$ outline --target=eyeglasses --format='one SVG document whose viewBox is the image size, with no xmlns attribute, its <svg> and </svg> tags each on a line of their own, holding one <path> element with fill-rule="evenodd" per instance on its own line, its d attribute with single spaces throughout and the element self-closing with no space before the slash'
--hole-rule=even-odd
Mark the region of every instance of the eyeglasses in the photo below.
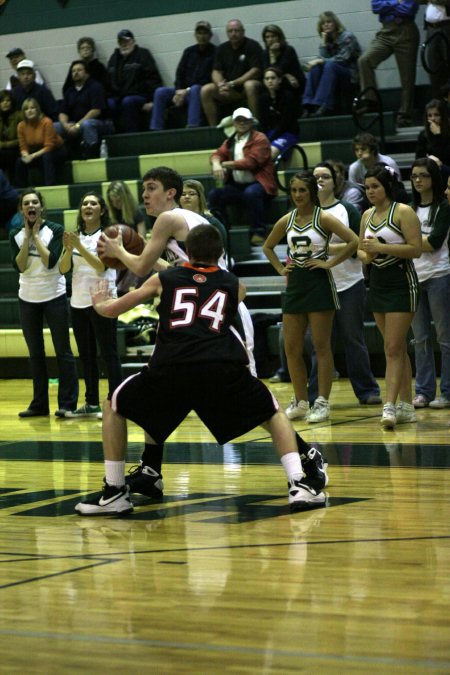
<svg viewBox="0 0 450 675">
<path fill-rule="evenodd" d="M 411 180 L 414 181 L 430 178 L 431 178 L 430 174 L 426 173 L 422 173 L 418 174 L 411 174 Z"/>
<path fill-rule="evenodd" d="M 194 197 L 198 196 L 196 192 L 195 191 L 192 191 L 188 192 L 184 192 L 182 193 L 182 197 Z"/>
</svg>

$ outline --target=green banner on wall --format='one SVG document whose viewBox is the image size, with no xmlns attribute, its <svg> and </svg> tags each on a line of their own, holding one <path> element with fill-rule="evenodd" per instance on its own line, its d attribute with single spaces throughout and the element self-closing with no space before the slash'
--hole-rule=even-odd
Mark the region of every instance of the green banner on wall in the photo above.
<svg viewBox="0 0 450 675">
<path fill-rule="evenodd" d="M 79 25 L 91 25 L 112 21 L 129 20 L 142 18 L 151 19 L 152 17 L 190 12 L 210 12 L 219 9 L 227 9 L 252 5 L 273 4 L 273 0 L 252 1 L 232 0 L 167 0 L 163 2 L 155 0 L 78 0 L 8 0 L 0 9 L 0 34 L 4 35 L 32 31 L 61 28 Z"/>
</svg>

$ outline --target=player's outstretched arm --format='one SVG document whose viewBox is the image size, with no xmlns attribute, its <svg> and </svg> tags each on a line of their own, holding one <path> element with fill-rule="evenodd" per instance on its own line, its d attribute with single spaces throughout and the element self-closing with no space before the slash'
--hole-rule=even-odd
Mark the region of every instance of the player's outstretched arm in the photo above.
<svg viewBox="0 0 450 675">
<path fill-rule="evenodd" d="M 94 308 L 99 315 L 109 318 L 116 318 L 125 312 L 150 299 L 160 295 L 162 291 L 162 287 L 158 276 L 156 273 L 140 287 L 127 293 L 120 298 L 114 299 L 110 297 L 110 292 L 102 280 L 97 287 L 91 290 L 91 295 Z"/>
</svg>

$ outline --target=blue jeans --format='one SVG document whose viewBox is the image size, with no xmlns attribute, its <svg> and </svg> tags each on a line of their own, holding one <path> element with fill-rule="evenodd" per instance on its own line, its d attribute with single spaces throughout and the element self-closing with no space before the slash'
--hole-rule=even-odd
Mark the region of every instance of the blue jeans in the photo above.
<svg viewBox="0 0 450 675">
<path fill-rule="evenodd" d="M 351 287 L 338 293 L 341 308 L 336 311 L 333 328 L 332 341 L 333 352 L 337 331 L 341 337 L 344 347 L 347 374 L 355 394 L 359 401 L 364 404 L 371 395 L 380 396 L 380 388 L 371 370 L 370 359 L 364 336 L 364 314 L 367 294 L 364 282 L 362 279 Z M 317 361 L 315 351 L 311 357 L 311 370 L 308 387 L 308 399 L 313 402 L 318 396 Z"/>
<path fill-rule="evenodd" d="M 442 396 L 450 401 L 450 274 L 440 277 L 432 278 L 420 283 L 420 297 L 418 309 L 414 316 L 412 323 L 412 328 L 414 336 L 415 360 L 416 364 L 416 379 L 415 388 L 416 394 L 422 394 L 429 402 L 436 397 L 436 375 L 435 362 L 432 343 L 432 332 L 431 321 L 434 321 L 437 338 L 441 353 L 441 380 L 440 387 Z"/>
<path fill-rule="evenodd" d="M 82 308 L 75 308 L 71 307 L 72 323 L 74 333 L 78 348 L 80 359 L 82 361 L 86 388 L 85 398 L 88 405 L 99 406 L 99 373 L 97 359 L 97 341 L 99 346 L 101 355 L 105 363 L 108 380 L 109 394 L 113 392 L 122 381 L 122 371 L 117 346 L 117 319 L 112 319 L 100 316 L 92 307 Z"/>
<path fill-rule="evenodd" d="M 75 138 L 80 139 L 87 145 L 99 145 L 101 138 L 105 135 L 113 133 L 114 128 L 111 120 L 89 119 L 80 123 L 80 129 Z M 55 122 L 54 126 L 58 134 L 63 138 L 74 138 L 72 134 L 69 135 L 60 122 Z"/>
<path fill-rule="evenodd" d="M 149 130 L 161 130 L 165 128 L 165 112 L 171 101 L 176 91 L 176 87 L 160 87 L 154 92 L 153 106 Z M 202 111 L 200 95 L 201 85 L 191 85 L 190 92 L 186 95 L 184 105 L 187 106 L 187 127 L 198 127 L 202 125 Z"/>
<path fill-rule="evenodd" d="M 334 110 L 336 106 L 336 94 L 338 89 L 344 82 L 347 87 L 351 80 L 351 72 L 349 68 L 333 61 L 329 60 L 323 64 L 317 65 L 312 68 L 308 74 L 303 99 L 303 104 L 323 106 L 330 110 Z"/>
<path fill-rule="evenodd" d="M 122 132 L 135 132 L 143 129 L 143 124 L 144 114 L 141 109 L 147 100 L 146 97 L 139 95 L 129 95 L 120 99 L 112 98 L 108 98 L 107 102 L 110 109 L 116 122 L 116 127 Z"/>
<path fill-rule="evenodd" d="M 228 183 L 222 188 L 214 188 L 208 194 L 208 204 L 211 209 L 218 209 L 223 216 L 224 221 L 228 226 L 232 225 L 226 215 L 226 205 L 232 205 L 243 204 L 245 207 L 249 226 L 251 230 L 251 234 L 258 234 L 264 237 L 266 230 L 265 214 L 269 206 L 270 196 L 265 191 L 260 182 L 256 182 L 249 184 L 242 184 Z"/>
<path fill-rule="evenodd" d="M 19 306 L 21 326 L 30 356 L 31 373 L 33 381 L 33 399 L 28 408 L 48 414 L 49 408 L 48 377 L 43 333 L 44 317 L 50 330 L 58 365 L 59 372 L 58 405 L 59 409 L 75 410 L 77 406 L 78 394 L 78 379 L 74 357 L 70 347 L 69 330 L 69 315 L 66 294 L 49 301 L 40 303 L 32 303 L 24 301 L 19 298 Z"/>
</svg>

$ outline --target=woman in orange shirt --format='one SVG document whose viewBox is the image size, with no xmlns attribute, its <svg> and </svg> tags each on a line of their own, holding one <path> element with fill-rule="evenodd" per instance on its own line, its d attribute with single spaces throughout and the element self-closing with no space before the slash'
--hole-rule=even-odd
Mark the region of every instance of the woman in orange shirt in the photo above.
<svg viewBox="0 0 450 675">
<path fill-rule="evenodd" d="M 56 181 L 58 166 L 62 165 L 66 155 L 63 139 L 56 133 L 51 119 L 43 115 L 39 103 L 34 98 L 26 98 L 22 105 L 23 121 L 19 123 L 17 127 L 20 155 L 16 163 L 16 184 L 20 187 L 25 187 L 28 183 L 28 172 L 31 167 L 39 167 L 43 173 L 45 185 L 55 185 Z"/>
</svg>

